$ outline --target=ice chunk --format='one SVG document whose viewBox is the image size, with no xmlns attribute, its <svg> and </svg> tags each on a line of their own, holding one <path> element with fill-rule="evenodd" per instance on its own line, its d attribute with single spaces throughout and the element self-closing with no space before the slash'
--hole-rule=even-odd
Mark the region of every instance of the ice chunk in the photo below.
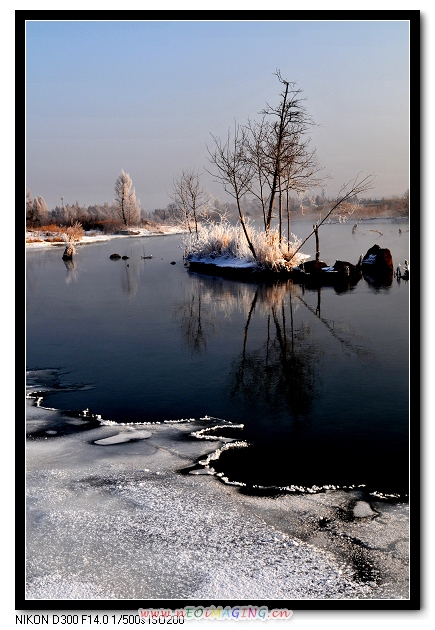
<svg viewBox="0 0 435 630">
<path fill-rule="evenodd" d="M 152 436 L 152 431 L 142 430 L 127 430 L 129 431 L 122 432 L 110 437 L 97 440 L 93 443 L 100 445 L 110 445 L 122 443 L 127 442 L 134 440 L 146 439 Z"/>
<path fill-rule="evenodd" d="M 357 501 L 353 510 L 353 513 L 355 517 L 359 518 L 370 517 L 375 515 L 375 513 L 367 502 L 363 501 Z"/>
</svg>

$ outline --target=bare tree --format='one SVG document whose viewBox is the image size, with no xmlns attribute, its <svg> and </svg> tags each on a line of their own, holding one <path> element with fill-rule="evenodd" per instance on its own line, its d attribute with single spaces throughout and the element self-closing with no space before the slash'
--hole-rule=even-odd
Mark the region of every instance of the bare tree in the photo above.
<svg viewBox="0 0 435 630">
<path fill-rule="evenodd" d="M 268 136 L 269 126 L 263 115 L 262 121 L 256 122 L 248 121 L 246 128 L 246 152 L 245 150 L 246 159 L 250 162 L 253 172 L 256 176 L 251 179 L 249 188 L 249 192 L 255 196 L 260 201 L 262 210 L 265 231 L 267 226 L 266 216 L 267 208 L 270 197 L 270 191 L 271 189 L 268 177 L 268 170 L 265 164 L 266 160 L 266 156 L 264 147 Z"/>
<path fill-rule="evenodd" d="M 30 217 L 33 203 L 33 200 L 31 196 L 31 192 L 29 188 L 26 188 L 26 218 Z"/>
<path fill-rule="evenodd" d="M 171 197 L 174 201 L 181 216 L 183 224 L 187 227 L 190 233 L 192 233 L 192 223 L 197 237 L 198 237 L 198 221 L 207 203 L 207 200 L 204 189 L 201 187 L 198 174 L 191 170 L 187 171 L 183 171 L 181 177 L 174 179 L 173 186 L 173 194 Z"/>
<path fill-rule="evenodd" d="M 246 130 L 235 124 L 234 136 L 232 138 L 229 130 L 227 140 L 224 144 L 216 137 L 212 136 L 215 143 L 215 147 L 212 151 L 207 147 L 209 155 L 209 161 L 217 168 L 217 172 L 211 174 L 215 176 L 218 181 L 223 184 L 225 191 L 236 200 L 239 217 L 240 222 L 250 250 L 254 258 L 257 259 L 256 253 L 251 239 L 249 235 L 242 209 L 241 202 L 246 193 L 250 191 L 253 172 L 250 164 L 246 157 L 245 149 L 246 147 Z"/>
<path fill-rule="evenodd" d="M 306 133 L 314 124 L 305 107 L 300 96 L 302 91 L 296 85 L 283 79 L 278 70 L 275 75 L 284 87 L 279 105 L 275 107 L 268 105 L 260 112 L 263 116 L 262 121 L 254 125 L 248 122 L 247 131 L 247 154 L 255 174 L 250 192 L 256 195 L 262 202 L 266 232 L 270 230 L 275 204 L 278 196 L 279 237 L 281 242 L 282 236 L 283 212 L 283 198 L 285 193 L 287 199 L 287 221 L 289 226 L 288 199 L 288 191 L 302 192 L 321 184 L 325 178 L 318 175 L 321 171 L 315 149 L 310 148 L 310 139 L 306 137 Z"/>
<path fill-rule="evenodd" d="M 401 215 L 405 216 L 409 216 L 410 205 L 409 192 L 409 188 L 400 199 L 399 205 L 400 213 Z"/>
<path fill-rule="evenodd" d="M 140 204 L 136 197 L 135 190 L 132 186 L 132 181 L 128 173 L 126 173 L 122 170 L 115 183 L 115 202 L 114 204 L 115 214 L 126 226 L 137 225 L 140 220 Z"/>
<path fill-rule="evenodd" d="M 268 105 L 259 113 L 263 116 L 259 122 L 248 121 L 246 126 L 240 127 L 236 125 L 233 140 L 228 133 L 228 141 L 224 144 L 213 136 L 216 145 L 214 151 L 209 151 L 211 161 L 218 169 L 217 179 L 223 184 L 226 191 L 236 199 L 240 220 L 250 248 L 254 254 L 252 241 L 249 237 L 241 206 L 241 198 L 248 193 L 254 196 L 260 201 L 263 215 L 264 228 L 267 234 L 270 231 L 275 205 L 278 200 L 279 240 L 281 244 L 283 233 L 283 200 L 286 199 L 288 242 L 290 238 L 289 190 L 300 193 L 320 185 L 326 177 L 320 177 L 320 169 L 315 149 L 310 148 L 310 139 L 306 137 L 307 132 L 314 124 L 306 109 L 300 96 L 301 91 L 296 85 L 283 79 L 279 71 L 275 73 L 283 88 L 279 105 L 275 107 Z"/>
</svg>

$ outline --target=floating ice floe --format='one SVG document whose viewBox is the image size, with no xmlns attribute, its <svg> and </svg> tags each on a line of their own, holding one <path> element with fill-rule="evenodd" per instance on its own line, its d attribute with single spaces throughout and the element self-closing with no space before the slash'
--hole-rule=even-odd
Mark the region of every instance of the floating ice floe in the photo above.
<svg viewBox="0 0 435 630">
<path fill-rule="evenodd" d="M 376 513 L 372 509 L 370 505 L 365 501 L 357 501 L 353 509 L 353 513 L 356 518 L 360 518 L 371 517 L 376 516 Z"/>
<path fill-rule="evenodd" d="M 129 430 L 122 432 L 110 437 L 97 440 L 93 443 L 100 445 L 110 445 L 128 442 L 134 440 L 140 440 L 145 439 L 151 437 L 152 433 L 151 431 L 143 430 L 137 430 L 129 429 Z"/>
<path fill-rule="evenodd" d="M 194 475 L 215 475 L 215 471 L 212 467 L 208 467 L 208 468 L 197 469 L 189 471 L 189 474 Z"/>
</svg>

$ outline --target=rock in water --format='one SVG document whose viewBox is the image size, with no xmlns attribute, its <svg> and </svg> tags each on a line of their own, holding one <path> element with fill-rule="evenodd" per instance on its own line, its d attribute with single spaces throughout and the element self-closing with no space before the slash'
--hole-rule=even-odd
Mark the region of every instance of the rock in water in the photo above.
<svg viewBox="0 0 435 630">
<path fill-rule="evenodd" d="M 64 251 L 63 256 L 62 255 L 63 260 L 71 260 L 75 252 L 75 249 L 73 245 L 71 244 L 67 244 Z"/>
<path fill-rule="evenodd" d="M 385 272 L 393 272 L 393 261 L 391 253 L 388 248 L 382 248 L 376 244 L 368 250 L 362 260 L 360 265 L 368 267 L 373 270 L 380 273 Z"/>
</svg>

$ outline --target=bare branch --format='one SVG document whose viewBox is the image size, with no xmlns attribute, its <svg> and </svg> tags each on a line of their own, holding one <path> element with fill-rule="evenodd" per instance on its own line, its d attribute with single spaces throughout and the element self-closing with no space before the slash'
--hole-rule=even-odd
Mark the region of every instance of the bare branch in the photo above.
<svg viewBox="0 0 435 630">
<path fill-rule="evenodd" d="M 316 223 L 315 227 L 305 239 L 300 244 L 289 259 L 289 262 L 296 255 L 307 241 L 315 232 L 331 215 L 342 204 L 354 196 L 373 188 L 375 177 L 372 173 L 359 180 L 360 174 L 359 172 L 353 181 L 352 179 L 348 184 L 344 184 L 340 190 L 335 204 L 322 220 Z"/>
<path fill-rule="evenodd" d="M 198 173 L 192 170 L 183 170 L 181 177 L 173 180 L 173 194 L 169 196 L 172 198 L 176 205 L 178 213 L 182 218 L 182 222 L 188 229 L 191 234 L 192 230 L 191 223 L 194 224 L 196 234 L 198 237 L 198 222 L 204 215 L 203 211 L 208 201 L 208 199 L 203 188 L 201 187 Z"/>
<path fill-rule="evenodd" d="M 217 137 L 212 136 L 215 142 L 215 147 L 213 151 L 207 149 L 209 153 L 209 160 L 217 169 L 217 173 L 211 173 L 223 184 L 225 191 L 233 197 L 236 201 L 239 214 L 239 219 L 241 224 L 249 247 L 255 259 L 256 259 L 255 249 L 249 236 L 241 206 L 241 201 L 243 197 L 250 189 L 253 173 L 251 164 L 246 157 L 246 129 L 240 127 L 235 122 L 233 139 L 228 131 L 228 139 L 224 145 Z"/>
</svg>

